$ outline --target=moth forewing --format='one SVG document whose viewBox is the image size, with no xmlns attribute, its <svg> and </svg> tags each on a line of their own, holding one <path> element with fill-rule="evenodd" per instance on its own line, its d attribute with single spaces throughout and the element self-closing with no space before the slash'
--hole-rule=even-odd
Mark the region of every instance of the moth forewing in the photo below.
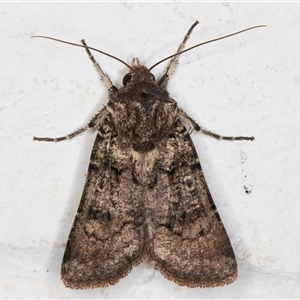
<svg viewBox="0 0 300 300">
<path fill-rule="evenodd" d="M 34 140 L 56 142 L 72 138 L 90 128 L 96 128 L 97 134 L 91 156 L 85 185 L 79 207 L 68 240 L 62 264 L 61 272 L 62 280 L 67 287 L 75 289 L 102 287 L 114 284 L 129 273 L 134 265 L 146 260 L 153 264 L 164 276 L 180 285 L 191 287 L 210 287 L 221 286 L 233 282 L 237 276 L 237 264 L 231 244 L 208 188 L 196 151 L 187 129 L 192 129 L 217 139 L 232 140 L 251 140 L 255 138 L 242 136 L 234 137 L 218 135 L 202 128 L 182 110 L 170 96 L 166 88 L 169 76 L 174 72 L 180 54 L 195 47 L 224 37 L 199 44 L 186 50 L 182 50 L 192 31 L 199 22 L 194 22 L 176 52 L 171 59 L 164 75 L 156 81 L 151 71 L 158 63 L 150 68 L 140 65 L 139 60 L 134 57 L 131 66 L 116 58 L 128 67 L 129 71 L 123 78 L 124 87 L 116 88 L 89 51 L 94 50 L 109 56 L 113 56 L 89 46 L 82 39 L 82 45 L 72 44 L 84 47 L 109 92 L 108 104 L 98 112 L 87 125 L 66 136 L 55 138 L 42 138 L 34 137 Z"/>
</svg>

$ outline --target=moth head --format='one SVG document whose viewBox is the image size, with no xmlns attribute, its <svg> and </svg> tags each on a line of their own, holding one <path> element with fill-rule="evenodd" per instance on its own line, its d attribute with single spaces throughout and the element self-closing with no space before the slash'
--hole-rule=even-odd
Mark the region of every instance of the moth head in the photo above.
<svg viewBox="0 0 300 300">
<path fill-rule="evenodd" d="M 81 40 L 82 45 L 69 42 L 45 36 L 31 36 L 34 37 L 44 38 L 76 46 L 85 48 L 85 49 L 93 63 L 97 64 L 90 51 L 91 50 L 95 51 L 112 58 L 120 62 L 129 68 L 129 72 L 123 78 L 123 85 L 125 86 L 133 83 L 140 82 L 155 82 L 155 77 L 150 71 L 158 65 L 163 62 L 171 58 L 173 58 L 170 62 L 165 74 L 158 82 L 158 86 L 159 85 L 166 81 L 169 76 L 174 70 L 174 66 L 170 68 L 175 61 L 175 67 L 178 61 L 178 58 L 181 54 L 203 45 L 239 34 L 246 31 L 261 27 L 266 27 L 266 25 L 261 25 L 250 27 L 240 31 L 224 36 L 200 43 L 189 48 L 184 50 L 182 50 L 185 44 L 185 43 L 193 29 L 199 22 L 197 20 L 191 27 L 188 32 L 183 42 L 176 53 L 164 58 L 149 68 L 147 68 L 144 66 L 140 65 L 139 61 L 137 57 L 133 58 L 131 67 L 125 62 L 118 58 L 112 55 L 95 48 L 87 46 L 84 40 Z M 107 75 L 100 73 L 101 79 L 103 75 L 109 82 L 108 87 L 112 85 Z"/>
<path fill-rule="evenodd" d="M 134 57 L 132 61 L 131 68 L 129 72 L 123 78 L 123 85 L 125 86 L 132 83 L 144 81 L 155 81 L 155 77 L 154 76 L 149 70 L 149 69 L 144 66 L 140 65 L 139 60 L 137 57 Z"/>
</svg>

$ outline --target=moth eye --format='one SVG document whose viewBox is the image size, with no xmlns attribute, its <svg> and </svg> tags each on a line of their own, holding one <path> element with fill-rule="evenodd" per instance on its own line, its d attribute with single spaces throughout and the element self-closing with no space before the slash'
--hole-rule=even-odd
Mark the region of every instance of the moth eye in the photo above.
<svg viewBox="0 0 300 300">
<path fill-rule="evenodd" d="M 128 85 L 126 84 L 130 83 L 132 76 L 130 73 L 127 73 L 123 78 L 123 86 Z"/>
</svg>

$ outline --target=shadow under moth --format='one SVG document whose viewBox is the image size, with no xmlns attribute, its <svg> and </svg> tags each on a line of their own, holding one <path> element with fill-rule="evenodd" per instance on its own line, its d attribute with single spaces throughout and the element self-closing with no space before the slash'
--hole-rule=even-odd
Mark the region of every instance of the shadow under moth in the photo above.
<svg viewBox="0 0 300 300">
<path fill-rule="evenodd" d="M 133 58 L 131 66 L 111 55 L 88 46 L 83 39 L 80 45 L 42 36 L 36 36 L 55 40 L 84 48 L 109 92 L 109 102 L 90 121 L 87 125 L 66 136 L 55 138 L 46 138 L 34 137 L 35 141 L 57 142 L 70 139 L 89 129 L 96 129 L 97 134 L 91 155 L 86 181 L 78 211 L 69 236 L 62 263 L 61 272 L 62 280 L 66 287 L 74 289 L 82 289 L 104 287 L 115 284 L 129 273 L 133 267 L 145 260 L 151 264 L 167 278 L 182 286 L 195 287 L 214 287 L 232 283 L 237 277 L 237 264 L 231 244 L 207 185 L 189 130 L 193 130 L 220 140 L 254 140 L 254 137 L 231 137 L 218 135 L 202 128 L 184 112 L 170 96 L 166 88 L 170 76 L 175 70 L 180 54 L 198 46 L 235 35 L 264 25 L 256 26 L 184 49 L 185 44 L 198 20 L 189 29 L 176 53 L 162 60 L 150 68 L 140 65 L 138 58 Z M 123 87 L 117 88 L 103 71 L 89 50 L 97 51 L 118 60 L 127 66 L 130 72 L 123 77 Z M 151 70 L 160 63 L 171 58 L 163 76 L 156 82 Z"/>
</svg>

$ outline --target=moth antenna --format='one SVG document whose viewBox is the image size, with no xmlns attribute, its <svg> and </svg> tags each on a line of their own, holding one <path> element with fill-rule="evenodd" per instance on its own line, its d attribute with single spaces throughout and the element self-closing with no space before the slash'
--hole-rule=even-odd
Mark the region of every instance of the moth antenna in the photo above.
<svg viewBox="0 0 300 300">
<path fill-rule="evenodd" d="M 33 36 L 30 38 L 43 38 L 52 40 L 63 43 L 67 44 L 84 48 L 89 48 L 87 49 L 93 50 L 107 56 L 116 60 L 120 62 L 126 66 L 128 68 L 133 71 L 133 68 L 125 62 L 117 57 L 114 56 L 105 52 L 89 46 L 83 46 L 83 45 L 70 42 L 69 42 L 62 40 L 46 36 L 41 36 L 37 35 L 39 36 Z"/>
<path fill-rule="evenodd" d="M 149 72 L 151 70 L 158 65 L 166 60 L 167 60 L 175 56 L 177 56 L 181 54 L 191 50 L 197 47 L 213 42 L 227 38 L 253 29 L 263 27 L 268 27 L 265 25 L 259 25 L 251 27 L 250 27 L 240 31 L 224 36 L 203 42 L 195 45 L 184 50 L 171 55 L 159 61 L 149 68 Z"/>
</svg>

